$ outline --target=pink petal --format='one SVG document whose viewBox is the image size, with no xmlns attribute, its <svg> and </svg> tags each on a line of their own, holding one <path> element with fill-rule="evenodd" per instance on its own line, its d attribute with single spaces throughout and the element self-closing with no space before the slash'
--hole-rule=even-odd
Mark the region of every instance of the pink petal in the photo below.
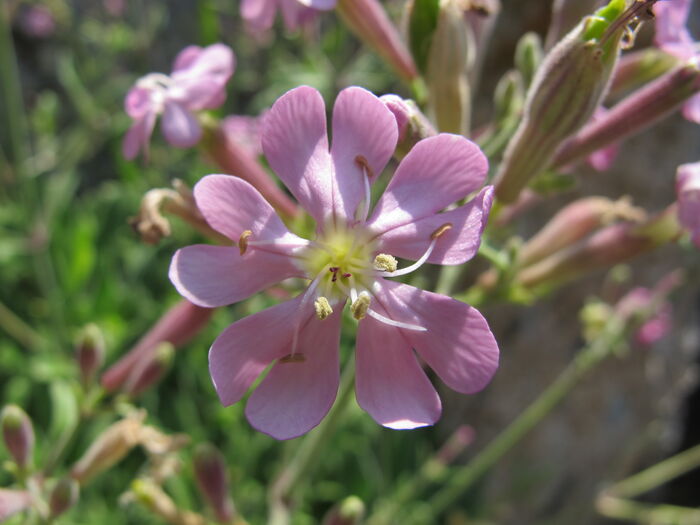
<svg viewBox="0 0 700 525">
<path fill-rule="evenodd" d="M 301 4 L 305 6 L 313 8 L 319 10 L 328 10 L 332 9 L 336 6 L 337 0 L 296 0 Z"/>
<path fill-rule="evenodd" d="M 337 188 L 337 197 L 335 201 L 336 213 L 343 218 L 352 218 L 358 205 L 365 195 L 364 174 L 363 170 L 356 160 L 359 156 L 365 159 L 368 164 L 372 181 L 382 172 L 395 150 L 398 137 L 398 132 L 396 120 L 392 113 L 375 95 L 360 87 L 350 87 L 341 91 L 336 100 L 333 112 L 333 139 L 331 153 L 334 166 Z"/>
<path fill-rule="evenodd" d="M 125 112 L 134 120 L 142 119 L 147 113 L 156 111 L 156 105 L 152 103 L 151 94 L 151 90 L 144 88 L 135 86 L 129 90 L 125 99 L 124 106 Z"/>
<path fill-rule="evenodd" d="M 291 277 L 303 277 L 303 272 L 294 265 L 290 257 L 265 251 L 250 249 L 241 257 L 238 248 L 232 247 L 205 245 L 186 246 L 174 253 L 169 272 L 169 278 L 180 294 L 194 304 L 204 307 L 215 307 L 231 304 L 242 300 L 278 282 Z"/>
<path fill-rule="evenodd" d="M 453 265 L 462 264 L 472 258 L 480 248 L 481 236 L 486 226 L 493 199 L 493 186 L 487 186 L 472 200 L 463 206 L 447 212 L 436 214 L 385 232 L 378 237 L 379 245 L 377 249 L 379 252 L 388 253 L 398 257 L 415 260 L 419 259 L 431 244 L 431 234 L 444 224 L 449 223 L 453 226 L 439 237 L 433 251 L 427 261 L 434 264 Z"/>
<path fill-rule="evenodd" d="M 288 92 L 278 99 L 266 115 L 263 124 L 262 145 L 269 164 L 301 204 L 314 218 L 318 223 L 322 223 L 333 208 L 332 177 L 332 168 L 328 145 L 326 126 L 325 105 L 319 92 L 309 86 L 301 86 Z"/>
<path fill-rule="evenodd" d="M 305 23 L 309 22 L 314 19 L 318 12 L 314 9 L 306 7 L 300 2 L 296 0 L 282 0 L 280 7 L 282 11 L 283 18 L 285 26 L 288 30 L 292 31 L 296 30 Z"/>
<path fill-rule="evenodd" d="M 389 313 L 389 317 L 421 326 L 427 329 L 425 332 L 402 330 L 403 335 L 407 341 L 450 388 L 462 393 L 468 394 L 480 391 L 488 384 L 498 367 L 499 349 L 494 337 L 485 319 L 475 308 L 449 297 L 419 289 L 405 284 L 384 280 L 378 298 L 384 305 Z"/>
<path fill-rule="evenodd" d="M 221 44 L 215 44 L 205 48 L 184 68 L 174 71 L 171 76 L 173 83 L 168 90 L 169 98 L 178 102 L 188 109 L 192 110 L 211 109 L 220 106 L 225 99 L 225 86 L 232 75 L 235 67 L 235 56 L 228 46 Z"/>
<path fill-rule="evenodd" d="M 202 47 L 194 45 L 189 45 L 179 52 L 174 61 L 172 70 L 173 72 L 191 67 L 192 65 L 202 53 Z"/>
<path fill-rule="evenodd" d="M 20 490 L 4 489 L 0 488 L 0 521 L 5 521 L 15 514 L 29 508 L 32 502 L 32 497 L 28 491 Z"/>
<path fill-rule="evenodd" d="M 689 58 L 695 54 L 693 40 L 686 26 L 691 7 L 691 0 L 658 1 L 653 8 L 656 17 L 655 22 L 656 36 L 655 40 L 657 45 L 670 53 L 683 58 Z"/>
<path fill-rule="evenodd" d="M 277 9 L 277 0 L 242 0 L 241 7 L 241 16 L 251 28 L 257 31 L 266 31 L 272 27 Z"/>
<path fill-rule="evenodd" d="M 460 136 L 445 133 L 419 141 L 402 161 L 383 195 L 377 204 L 368 226 L 378 233 L 407 224 L 432 215 L 477 189 L 484 183 L 488 169 L 488 161 L 477 145 Z"/>
<path fill-rule="evenodd" d="M 237 242 L 244 231 L 248 230 L 252 232 L 251 241 L 259 240 L 278 241 L 279 245 L 261 246 L 252 249 L 291 255 L 295 248 L 306 246 L 309 242 L 289 232 L 272 207 L 251 184 L 237 177 L 226 175 L 210 175 L 201 179 L 194 187 L 194 195 L 198 207 L 210 226 L 222 234 Z"/>
<path fill-rule="evenodd" d="M 122 145 L 122 153 L 126 159 L 131 160 L 135 158 L 142 149 L 147 153 L 150 139 L 155 125 L 156 117 L 156 112 L 146 113 L 144 117 L 135 121 L 125 135 Z"/>
<path fill-rule="evenodd" d="M 332 316 L 322 321 L 318 320 L 314 315 L 300 331 L 298 351 L 304 355 L 304 362 L 277 362 L 265 378 L 252 394 L 246 406 L 246 416 L 253 427 L 277 439 L 290 439 L 300 436 L 319 424 L 332 405 L 336 397 L 339 383 L 339 371 L 338 352 L 342 311 L 341 307 L 335 309 Z M 287 340 L 283 346 L 284 352 L 289 353 L 291 341 Z M 260 333 L 267 333 L 268 327 L 261 328 Z"/>
<path fill-rule="evenodd" d="M 686 101 L 683 107 L 683 115 L 686 120 L 699 124 L 700 124 L 700 94 L 695 95 Z"/>
<path fill-rule="evenodd" d="M 192 147 L 198 143 L 202 134 L 201 128 L 195 116 L 179 104 L 172 102 L 166 102 L 161 124 L 163 134 L 168 142 L 175 147 L 184 148 Z"/>
<path fill-rule="evenodd" d="M 380 424 L 393 429 L 410 429 L 434 424 L 439 418 L 441 413 L 441 403 L 437 393 L 419 364 L 409 344 L 398 328 L 384 324 L 370 317 L 366 317 L 359 324 L 356 347 L 356 395 L 358 404 Z M 379 305 L 374 304 L 372 308 L 384 313 Z"/>
<path fill-rule="evenodd" d="M 274 306 L 244 318 L 230 325 L 214 342 L 209 352 L 209 370 L 217 393 L 223 405 L 228 406 L 237 402 L 243 397 L 252 384 L 268 365 L 276 359 L 289 354 L 295 324 L 299 319 L 299 307 L 301 300 L 301 296 Z"/>
</svg>

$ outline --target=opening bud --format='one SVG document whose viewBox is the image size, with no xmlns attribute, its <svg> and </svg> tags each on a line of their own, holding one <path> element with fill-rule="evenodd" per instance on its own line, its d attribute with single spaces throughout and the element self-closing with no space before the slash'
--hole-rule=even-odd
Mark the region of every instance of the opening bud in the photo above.
<svg viewBox="0 0 700 525">
<path fill-rule="evenodd" d="M 105 344 L 103 335 L 98 326 L 94 324 L 89 324 L 82 330 L 78 336 L 76 346 L 76 358 L 80 371 L 81 380 L 84 385 L 92 383 L 98 370 L 100 369 L 104 362 L 105 354 Z"/>
<path fill-rule="evenodd" d="M 399 133 L 399 136 L 395 155 L 398 160 L 402 159 L 413 147 L 416 143 L 425 138 L 436 135 L 437 133 L 429 119 L 422 113 L 415 102 L 409 99 L 403 99 L 397 95 L 390 94 L 388 95 L 383 95 L 380 99 L 394 115 L 396 119 Z"/>
<path fill-rule="evenodd" d="M 234 517 L 234 505 L 229 493 L 229 481 L 224 458 L 220 451 L 212 444 L 201 444 L 195 449 L 194 458 L 194 470 L 199 490 L 216 515 L 217 520 L 223 523 L 229 523 Z"/>
<path fill-rule="evenodd" d="M 21 469 L 27 469 L 31 465 L 33 457 L 35 438 L 32 422 L 23 409 L 16 405 L 7 405 L 3 410 L 0 416 L 0 426 L 2 427 L 3 439 L 8 450 L 13 459 Z"/>
</svg>

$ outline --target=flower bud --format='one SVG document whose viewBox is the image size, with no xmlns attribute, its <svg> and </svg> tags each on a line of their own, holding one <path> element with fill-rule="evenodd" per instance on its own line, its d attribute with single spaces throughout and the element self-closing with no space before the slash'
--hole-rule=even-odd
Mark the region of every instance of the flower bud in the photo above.
<svg viewBox="0 0 700 525">
<path fill-rule="evenodd" d="M 497 197 L 504 202 L 513 202 L 529 181 L 549 167 L 559 145 L 587 122 L 601 103 L 607 89 L 620 49 L 620 42 L 625 30 L 624 22 L 629 15 L 625 8 L 625 0 L 611 0 L 607 6 L 598 10 L 595 15 L 587 17 L 563 40 L 548 53 L 531 84 L 526 101 L 522 123 L 509 143 L 495 180 Z"/>
<path fill-rule="evenodd" d="M 409 99 L 403 99 L 397 95 L 390 94 L 381 96 L 380 99 L 395 116 L 397 123 L 399 135 L 395 155 L 398 160 L 402 159 L 413 147 L 416 143 L 425 138 L 438 134 L 426 116 L 422 113 L 415 102 Z"/>
<path fill-rule="evenodd" d="M 349 496 L 331 509 L 323 519 L 322 525 L 355 525 L 360 523 L 364 516 L 365 512 L 365 505 L 361 499 L 356 496 Z"/>
<path fill-rule="evenodd" d="M 692 240 L 695 245 L 700 249 L 700 162 L 679 166 L 677 171 L 676 186 L 678 205 L 679 220 L 682 226 L 690 231 Z"/>
<path fill-rule="evenodd" d="M 517 45 L 515 53 L 515 65 L 521 75 L 526 86 L 530 85 L 535 75 L 543 60 L 543 53 L 542 44 L 539 35 L 533 32 L 529 32 L 522 36 Z"/>
<path fill-rule="evenodd" d="M 628 199 L 613 201 L 603 197 L 588 197 L 574 202 L 564 207 L 534 236 L 523 246 L 518 255 L 518 263 L 523 267 L 530 265 L 578 241 L 600 227 L 620 219 L 640 222 L 645 219 L 645 212 L 639 208 L 635 208 L 630 204 Z"/>
<path fill-rule="evenodd" d="M 194 455 L 194 470 L 199 490 L 213 510 L 218 521 L 225 523 L 230 522 L 234 516 L 234 505 L 229 493 L 229 482 L 225 461 L 219 450 L 210 444 L 201 444 L 196 449 Z"/>
<path fill-rule="evenodd" d="M 164 341 L 170 342 L 176 347 L 183 345 L 196 336 L 209 321 L 214 309 L 199 307 L 186 300 L 182 300 L 167 311 L 158 321 L 136 344 L 130 351 L 104 373 L 101 380 L 103 387 L 109 391 L 113 391 L 121 387 L 139 363 L 151 360 L 157 344 Z"/>
<path fill-rule="evenodd" d="M 349 28 L 367 45 L 378 53 L 383 59 L 387 61 L 404 80 L 412 82 L 418 78 L 418 72 L 411 56 L 401 39 L 396 28 L 389 18 L 378 0 L 338 0 L 336 10 Z"/>
<path fill-rule="evenodd" d="M 141 439 L 141 435 L 143 416 L 139 414 L 124 419 L 112 425 L 99 435 L 79 461 L 75 464 L 71 472 L 71 477 L 82 485 L 97 475 L 109 469 L 123 458 L 134 446 L 138 445 Z"/>
<path fill-rule="evenodd" d="M 0 488 L 0 522 L 7 520 L 12 516 L 30 507 L 32 500 L 30 493 L 24 490 L 20 490 L 4 489 Z"/>
<path fill-rule="evenodd" d="M 103 336 L 97 325 L 93 324 L 88 324 L 79 335 L 76 346 L 76 358 L 80 371 L 81 380 L 84 385 L 90 384 L 94 379 L 95 375 L 104 363 L 105 351 L 105 345 Z"/>
<path fill-rule="evenodd" d="M 468 71 L 469 84 L 474 92 L 476 90 L 492 32 L 501 9 L 501 4 L 500 0 L 469 0 L 464 3 L 464 18 L 471 35 L 472 49 L 470 53 L 470 67 Z"/>
<path fill-rule="evenodd" d="M 500 122 L 509 117 L 515 116 L 519 117 L 523 108 L 524 100 L 524 89 L 522 75 L 516 71 L 511 70 L 504 75 L 499 81 L 494 92 L 495 121 Z"/>
<path fill-rule="evenodd" d="M 62 514 L 75 505 L 79 497 L 79 485 L 76 480 L 69 478 L 62 478 L 56 483 L 51 492 L 49 498 L 49 510 L 51 518 L 55 518 Z"/>
<path fill-rule="evenodd" d="M 688 63 L 655 80 L 627 97 L 613 107 L 599 119 L 593 121 L 565 143 L 557 153 L 553 163 L 554 168 L 570 165 L 580 161 L 595 151 L 619 142 L 628 137 L 644 130 L 681 107 L 685 101 L 700 91 L 700 64 L 696 58 Z"/>
<path fill-rule="evenodd" d="M 629 223 L 615 224 L 599 230 L 592 235 L 553 254 L 532 265 L 521 270 L 516 278 L 519 284 L 528 289 L 560 285 L 594 270 L 606 268 L 628 261 L 639 255 L 646 253 L 666 243 L 675 241 L 681 233 L 680 227 L 676 219 L 676 208 L 672 206 L 641 224 Z"/>
<path fill-rule="evenodd" d="M 145 359 L 139 362 L 128 377 L 124 386 L 123 391 L 132 397 L 136 397 L 155 384 L 160 380 L 171 367 L 174 357 L 174 346 L 168 342 L 161 342 L 156 346 L 155 350 L 149 359 Z"/>
<path fill-rule="evenodd" d="M 149 479 L 137 479 L 131 483 L 131 492 L 138 502 L 139 502 L 154 514 L 170 524 L 177 525 L 206 525 L 206 520 L 201 516 L 197 514 L 186 510 L 182 510 L 177 507 L 175 503 L 161 487 Z"/>
<path fill-rule="evenodd" d="M 3 438 L 6 446 L 10 454 L 14 460 L 21 469 L 26 469 L 31 465 L 33 457 L 35 438 L 32 423 L 29 417 L 23 409 L 16 405 L 7 405 L 3 410 L 0 416 L 0 425 L 2 428 Z"/>
<path fill-rule="evenodd" d="M 471 92 L 467 75 L 470 57 L 469 52 L 474 47 L 473 38 L 464 19 L 460 0 L 440 0 L 436 28 L 432 35 L 425 76 L 428 89 L 428 100 L 439 131 L 465 135 L 468 131 L 471 108 Z"/>
<path fill-rule="evenodd" d="M 656 47 L 649 47 L 641 50 L 623 54 L 620 59 L 615 69 L 609 93 L 608 99 L 617 99 L 623 95 L 640 88 L 671 70 L 679 65 L 679 60 L 672 55 Z"/>
<path fill-rule="evenodd" d="M 641 321 L 633 335 L 635 341 L 642 346 L 650 346 L 661 339 L 670 332 L 672 325 L 672 308 L 670 303 L 661 297 L 656 297 L 653 291 L 643 287 L 638 287 L 633 289 L 618 301 L 615 307 L 616 314 L 626 320 L 634 321 L 636 317 L 641 317 Z"/>
</svg>

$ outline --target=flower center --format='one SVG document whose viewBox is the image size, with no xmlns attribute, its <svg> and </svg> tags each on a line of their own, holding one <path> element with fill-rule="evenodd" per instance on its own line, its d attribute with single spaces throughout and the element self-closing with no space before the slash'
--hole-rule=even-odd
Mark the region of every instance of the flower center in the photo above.
<svg viewBox="0 0 700 525">
<path fill-rule="evenodd" d="M 370 288 L 374 280 L 376 272 L 373 266 L 375 247 L 369 232 L 360 226 L 352 227 L 330 224 L 324 228 L 318 238 L 306 248 L 301 255 L 302 265 L 310 279 L 318 279 L 317 287 L 318 295 L 326 297 L 332 301 L 347 297 L 352 289 L 366 289 Z"/>
</svg>

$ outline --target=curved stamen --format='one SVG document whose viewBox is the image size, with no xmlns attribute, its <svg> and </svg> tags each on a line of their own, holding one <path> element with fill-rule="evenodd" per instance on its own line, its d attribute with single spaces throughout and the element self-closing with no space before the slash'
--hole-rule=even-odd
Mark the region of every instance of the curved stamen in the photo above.
<svg viewBox="0 0 700 525">
<path fill-rule="evenodd" d="M 364 199 L 360 204 L 356 212 L 356 219 L 365 223 L 368 217 L 371 200 L 371 196 L 370 179 L 373 175 L 372 171 L 366 158 L 361 155 L 355 156 L 355 162 L 361 167 L 363 174 L 364 191 L 365 195 Z"/>
<path fill-rule="evenodd" d="M 418 269 L 425 263 L 432 253 L 439 238 L 452 228 L 452 223 L 445 223 L 435 230 L 431 235 L 431 242 L 425 253 L 413 264 L 407 267 L 391 272 L 384 271 L 378 273 L 383 277 L 395 277 L 408 274 Z"/>
<path fill-rule="evenodd" d="M 428 330 L 423 327 L 390 319 L 382 315 L 371 309 L 368 309 L 366 313 L 377 320 L 388 325 L 409 330 L 423 332 Z"/>
</svg>

